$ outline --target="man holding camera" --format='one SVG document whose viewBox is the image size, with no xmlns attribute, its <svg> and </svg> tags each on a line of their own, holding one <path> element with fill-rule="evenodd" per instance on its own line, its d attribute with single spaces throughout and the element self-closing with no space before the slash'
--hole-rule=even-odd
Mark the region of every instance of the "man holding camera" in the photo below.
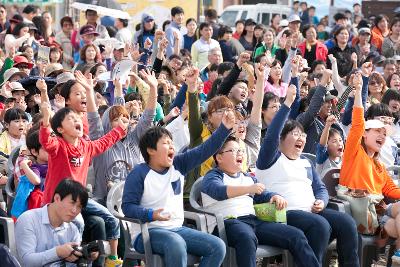
<svg viewBox="0 0 400 267">
<path fill-rule="evenodd" d="M 88 198 L 88 194 L 85 188 L 78 182 L 68 179 L 64 179 L 58 185 L 56 189 L 51 203 L 40 208 L 27 211 L 20 216 L 16 222 L 15 235 L 18 257 L 23 266 L 37 267 L 46 266 L 76 266 L 74 263 L 82 254 L 74 248 L 80 245 L 81 240 L 81 236 L 76 225 L 72 223 L 75 218 L 87 204 Z M 97 258 L 98 254 L 94 252 L 92 259 Z"/>
</svg>

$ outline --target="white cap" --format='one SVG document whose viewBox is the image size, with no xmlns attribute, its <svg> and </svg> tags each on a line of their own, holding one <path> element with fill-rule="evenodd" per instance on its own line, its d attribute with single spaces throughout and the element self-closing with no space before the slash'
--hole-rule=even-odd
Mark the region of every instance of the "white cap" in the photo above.
<svg viewBox="0 0 400 267">
<path fill-rule="evenodd" d="M 12 92 L 13 91 L 25 91 L 25 90 L 22 85 L 21 83 L 17 82 L 10 82 L 10 84 L 9 84 Z"/>
<path fill-rule="evenodd" d="M 279 26 L 280 27 L 287 27 L 289 23 L 288 20 L 284 19 L 282 19 L 281 21 L 280 19 Z"/>
<path fill-rule="evenodd" d="M 295 22 L 301 22 L 301 20 L 299 16 L 300 15 L 293 14 L 288 18 L 288 22 L 290 23 Z"/>
<path fill-rule="evenodd" d="M 393 133 L 393 129 L 392 126 L 384 123 L 380 120 L 374 119 L 370 120 L 367 120 L 365 123 L 365 129 L 376 129 L 385 128 L 386 130 L 386 135 L 389 136 Z"/>
</svg>

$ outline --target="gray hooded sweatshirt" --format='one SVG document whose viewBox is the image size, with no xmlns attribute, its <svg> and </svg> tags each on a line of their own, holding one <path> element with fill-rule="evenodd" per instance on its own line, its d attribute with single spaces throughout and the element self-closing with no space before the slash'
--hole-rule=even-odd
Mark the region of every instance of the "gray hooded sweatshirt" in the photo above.
<svg viewBox="0 0 400 267">
<path fill-rule="evenodd" d="M 145 109 L 135 128 L 130 130 L 125 138 L 115 144 L 102 154 L 93 159 L 93 165 L 95 178 L 94 195 L 96 199 L 104 199 L 107 195 L 107 182 L 117 180 L 125 180 L 134 165 L 143 162 L 139 147 L 139 141 L 141 137 L 152 125 L 155 115 L 155 110 L 151 110 Z M 87 114 L 89 125 L 89 135 L 91 140 L 96 140 L 106 134 L 112 129 L 109 114 L 110 108 L 108 108 L 101 119 L 98 112 L 88 112 Z M 117 105 L 125 105 L 124 99 L 120 97 L 116 97 L 114 103 Z"/>
</svg>

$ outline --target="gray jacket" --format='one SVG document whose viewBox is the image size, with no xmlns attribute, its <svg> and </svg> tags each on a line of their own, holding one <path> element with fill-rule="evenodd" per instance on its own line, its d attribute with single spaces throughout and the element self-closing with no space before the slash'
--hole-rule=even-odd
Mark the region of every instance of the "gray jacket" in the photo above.
<svg viewBox="0 0 400 267">
<path fill-rule="evenodd" d="M 143 161 L 139 147 L 139 141 L 141 137 L 152 125 L 155 115 L 155 110 L 148 110 L 146 109 L 135 128 L 130 129 L 126 137 L 115 144 L 109 149 L 102 154 L 93 159 L 93 165 L 95 177 L 94 194 L 95 198 L 100 199 L 104 199 L 107 195 L 107 181 L 124 180 L 135 165 Z M 112 129 L 109 117 L 110 108 L 104 112 L 104 114 L 101 120 L 98 112 L 88 112 L 89 132 L 90 139 L 94 140 L 98 139 L 109 132 Z M 114 104 L 124 105 L 124 100 L 120 97 L 116 97 Z"/>
</svg>

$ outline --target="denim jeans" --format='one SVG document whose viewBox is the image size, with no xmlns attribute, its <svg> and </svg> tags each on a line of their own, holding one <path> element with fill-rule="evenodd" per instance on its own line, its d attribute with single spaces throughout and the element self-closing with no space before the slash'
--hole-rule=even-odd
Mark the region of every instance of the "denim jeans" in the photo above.
<svg viewBox="0 0 400 267">
<path fill-rule="evenodd" d="M 355 223 L 352 217 L 344 213 L 329 209 L 325 209 L 317 214 L 309 212 L 297 210 L 292 210 L 287 212 L 287 223 L 302 230 L 307 238 L 309 243 L 321 265 L 322 265 L 323 257 L 327 249 L 329 242 L 336 238 L 337 240 L 337 246 L 339 266 L 354 267 L 359 267 L 358 250 L 358 234 Z"/>
<path fill-rule="evenodd" d="M 108 209 L 92 199 L 89 199 L 86 207 L 81 212 L 84 217 L 91 215 L 95 215 L 102 218 L 104 220 L 106 229 L 106 240 L 114 240 L 119 238 L 120 237 L 120 233 L 119 220 L 112 215 L 108 210 Z"/>
<path fill-rule="evenodd" d="M 236 252 L 236 257 L 237 265 L 240 266 L 256 267 L 256 256 L 257 244 L 275 246 L 284 249 L 288 249 L 291 253 L 298 267 L 318 267 L 319 263 L 303 232 L 297 228 L 289 225 L 277 223 L 272 223 L 259 220 L 256 216 L 252 215 L 248 216 L 243 216 L 236 219 L 229 219 L 225 220 L 225 226 L 227 238 L 229 246 L 234 247 Z"/>
<path fill-rule="evenodd" d="M 187 267 L 187 253 L 201 257 L 201 261 L 199 267 L 203 267 L 220 266 L 224 259 L 226 250 L 224 242 L 222 240 L 215 236 L 186 227 L 173 228 L 175 229 L 153 228 L 149 229 L 151 246 L 154 253 L 162 256 L 166 267 Z M 144 253 L 144 247 L 141 233 L 134 242 L 134 246 L 135 250 L 141 253 Z"/>
</svg>

